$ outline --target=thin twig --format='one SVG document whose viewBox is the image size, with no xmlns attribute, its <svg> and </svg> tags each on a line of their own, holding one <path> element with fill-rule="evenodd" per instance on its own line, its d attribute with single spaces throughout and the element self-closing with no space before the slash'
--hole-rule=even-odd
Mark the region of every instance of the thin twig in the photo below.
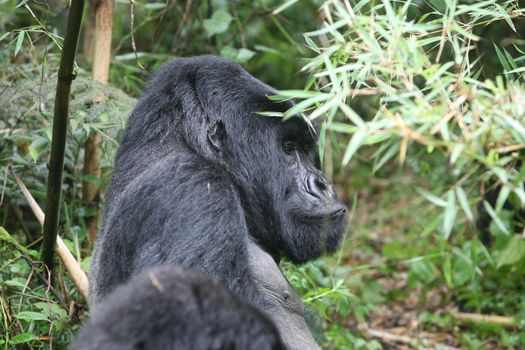
<svg viewBox="0 0 525 350">
<path fill-rule="evenodd" d="M 154 33 L 153 38 L 153 42 L 155 42 L 157 41 L 160 28 L 162 22 L 165 14 L 167 11 L 169 7 L 169 4 L 171 0 L 166 0 L 164 8 L 161 10 L 161 14 Z"/>
<path fill-rule="evenodd" d="M 453 312 L 452 315 L 457 319 L 461 321 L 481 322 L 495 324 L 504 326 L 509 327 L 516 327 L 517 325 L 515 319 L 511 317 L 492 315 L 488 315 L 473 313 Z"/>
<path fill-rule="evenodd" d="M 500 154 L 505 154 L 520 150 L 525 149 L 525 144 L 517 144 L 515 145 L 503 146 L 495 149 L 496 152 Z"/>
<path fill-rule="evenodd" d="M 3 203 L 3 202 L 5 191 L 6 186 L 7 182 L 8 171 L 8 167 L 6 165 L 4 172 L 4 181 L 2 187 L 2 189 L 0 195 L 0 207 Z"/>
<path fill-rule="evenodd" d="M 143 70 L 145 70 L 145 69 L 140 62 L 139 59 L 137 51 L 134 33 L 134 20 L 135 22 L 134 13 L 134 6 L 135 0 L 130 0 L 130 15 L 131 35 L 131 42 L 132 50 L 134 53 L 137 65 Z"/>
<path fill-rule="evenodd" d="M 390 342 L 394 342 L 406 344 L 425 343 L 429 344 L 433 344 L 432 347 L 435 348 L 450 350 L 459 350 L 458 348 L 451 346 L 439 343 L 439 344 L 427 339 L 422 339 L 409 337 L 404 335 L 400 335 L 380 330 L 373 329 L 367 328 L 366 331 L 371 337 L 382 339 L 383 341 Z"/>
</svg>

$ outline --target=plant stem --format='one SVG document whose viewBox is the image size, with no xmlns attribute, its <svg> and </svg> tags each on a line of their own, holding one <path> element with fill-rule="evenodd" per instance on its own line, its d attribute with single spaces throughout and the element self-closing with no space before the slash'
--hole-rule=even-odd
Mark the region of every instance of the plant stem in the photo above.
<svg viewBox="0 0 525 350">
<path fill-rule="evenodd" d="M 53 129 L 51 151 L 47 188 L 46 207 L 42 248 L 42 260 L 49 270 L 52 271 L 53 265 L 54 249 L 56 242 L 58 229 L 60 209 L 63 170 L 67 132 L 67 128 L 69 109 L 69 104 L 72 80 L 75 78 L 73 74 L 75 56 L 78 44 L 81 22 L 84 5 L 84 0 L 72 0 L 69 13 L 66 32 L 64 42 L 60 63 L 55 100 L 53 123 Z"/>
</svg>

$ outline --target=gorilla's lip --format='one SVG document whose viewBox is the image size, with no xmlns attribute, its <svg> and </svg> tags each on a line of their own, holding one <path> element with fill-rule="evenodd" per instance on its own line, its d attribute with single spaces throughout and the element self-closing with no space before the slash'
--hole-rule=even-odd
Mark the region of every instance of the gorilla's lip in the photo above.
<svg viewBox="0 0 525 350">
<path fill-rule="evenodd" d="M 311 212 L 305 212 L 295 213 L 299 220 L 304 221 L 310 222 L 329 221 L 336 221 L 344 219 L 347 209 L 344 205 L 338 204 L 340 205 L 333 205 L 327 210 L 323 210 Z"/>
</svg>

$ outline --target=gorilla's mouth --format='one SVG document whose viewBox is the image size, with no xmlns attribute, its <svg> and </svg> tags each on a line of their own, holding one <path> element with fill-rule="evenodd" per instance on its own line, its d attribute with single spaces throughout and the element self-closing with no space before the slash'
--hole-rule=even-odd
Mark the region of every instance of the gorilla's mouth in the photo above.
<svg viewBox="0 0 525 350">
<path fill-rule="evenodd" d="M 328 206 L 321 209 L 309 211 L 294 211 L 290 214 L 295 217 L 301 222 L 316 223 L 335 223 L 339 222 L 345 218 L 347 210 L 345 206 L 341 204 L 337 203 Z"/>
</svg>

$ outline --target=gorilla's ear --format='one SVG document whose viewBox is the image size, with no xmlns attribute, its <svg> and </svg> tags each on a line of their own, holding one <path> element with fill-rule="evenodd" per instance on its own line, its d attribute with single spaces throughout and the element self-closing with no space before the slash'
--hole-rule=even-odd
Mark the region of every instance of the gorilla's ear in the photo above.
<svg viewBox="0 0 525 350">
<path fill-rule="evenodd" d="M 223 121 L 219 119 L 216 121 L 208 128 L 207 133 L 208 141 L 212 147 L 216 151 L 221 151 L 226 136 L 226 132 L 225 127 Z"/>
</svg>

